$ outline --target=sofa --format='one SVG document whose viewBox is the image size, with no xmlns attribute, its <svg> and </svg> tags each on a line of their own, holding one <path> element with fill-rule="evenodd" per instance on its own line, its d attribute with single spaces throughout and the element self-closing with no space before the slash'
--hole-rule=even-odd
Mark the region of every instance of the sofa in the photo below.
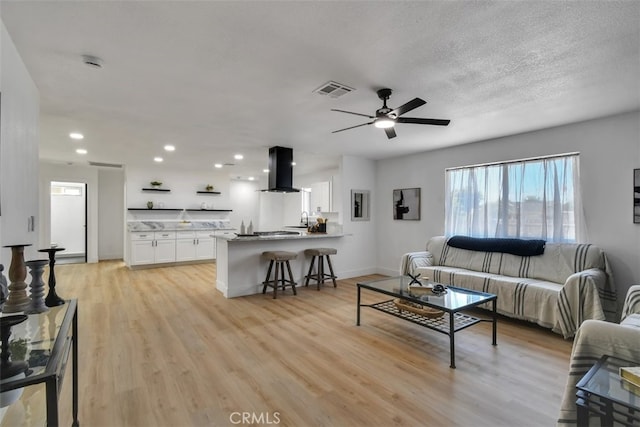
<svg viewBox="0 0 640 427">
<path fill-rule="evenodd" d="M 557 423 L 557 427 L 573 427 L 577 425 L 576 408 L 576 385 L 591 367 L 604 355 L 608 355 L 640 364 L 640 285 L 634 285 L 629 288 L 624 302 L 620 324 L 595 320 L 586 320 L 580 327 L 574 339 L 569 367 L 569 371 Z M 592 417 L 588 425 L 600 425 L 599 417 Z"/>
<path fill-rule="evenodd" d="M 463 236 L 437 236 L 429 239 L 425 251 L 406 253 L 401 258 L 400 274 L 418 274 L 435 282 L 490 293 L 497 295 L 497 311 L 503 315 L 536 323 L 568 338 L 573 337 L 583 321 L 590 319 L 614 321 L 616 317 L 616 294 L 608 262 L 602 250 L 594 245 L 586 244 L 560 243 L 515 239 L 476 239 Z"/>
</svg>

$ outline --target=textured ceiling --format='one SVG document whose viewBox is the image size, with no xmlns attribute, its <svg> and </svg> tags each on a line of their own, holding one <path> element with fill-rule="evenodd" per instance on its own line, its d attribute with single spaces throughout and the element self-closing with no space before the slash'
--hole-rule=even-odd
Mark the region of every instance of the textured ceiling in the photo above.
<svg viewBox="0 0 640 427">
<path fill-rule="evenodd" d="M 267 147 L 275 145 L 292 146 L 300 172 L 326 168 L 341 154 L 378 159 L 513 134 L 640 109 L 640 2 L 567 2 L 563 1 L 455 2 L 217 2 L 13 1 L 1 0 L 0 15 L 39 90 L 41 106 L 41 158 L 82 164 L 88 160 L 113 163 L 151 165 L 156 154 L 166 158 L 162 167 L 193 169 L 210 168 L 214 162 L 234 162 L 231 155 L 242 151 L 246 159 L 226 170 L 238 175 L 259 173 L 267 164 Z M 417 96 L 429 102 L 407 116 L 452 119 L 448 127 L 399 124 L 396 128 L 398 137 L 389 141 L 382 130 L 367 126 L 335 134 L 330 131 L 366 122 L 366 118 L 329 111 L 335 108 L 370 114 L 382 105 L 374 90 L 387 86 L 395 90 L 388 104 L 394 108 Z M 311 91 L 331 79 L 357 89 L 336 100 Z M 81 63 L 83 53 L 102 57 L 105 66 L 98 71 Z M 67 134 L 76 129 L 87 135 L 82 143 L 72 142 Z M 81 159 L 74 149 L 81 144 L 90 153 Z M 178 147 L 175 153 L 163 153 L 162 146 L 169 143 Z"/>
</svg>

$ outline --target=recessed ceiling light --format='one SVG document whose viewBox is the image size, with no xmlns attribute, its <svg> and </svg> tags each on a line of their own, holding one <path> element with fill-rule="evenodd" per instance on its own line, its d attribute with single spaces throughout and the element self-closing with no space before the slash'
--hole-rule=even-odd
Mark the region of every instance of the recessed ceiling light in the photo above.
<svg viewBox="0 0 640 427">
<path fill-rule="evenodd" d="M 79 154 L 83 155 L 87 154 L 87 150 L 85 149 L 78 148 L 80 149 L 76 149 L 76 153 Z"/>
<path fill-rule="evenodd" d="M 164 148 L 164 150 L 171 152 L 175 151 L 175 146 L 171 145 L 165 145 Z"/>
<path fill-rule="evenodd" d="M 241 154 L 235 154 L 234 157 L 236 160 L 241 160 L 243 159 L 243 155 Z"/>
<path fill-rule="evenodd" d="M 292 166 L 296 166 L 296 162 L 292 162 L 291 165 Z"/>
<path fill-rule="evenodd" d="M 162 162 L 163 160 L 163 158 L 161 157 L 154 157 L 154 161 L 157 162 Z"/>
<path fill-rule="evenodd" d="M 269 171 L 269 169 L 263 169 L 264 174 L 265 173 L 268 173 Z"/>
<path fill-rule="evenodd" d="M 218 163 L 214 164 L 214 167 L 217 168 L 222 168 L 223 166 L 222 164 Z"/>
<path fill-rule="evenodd" d="M 247 178 L 249 179 L 248 180 L 252 181 L 256 179 L 252 176 L 251 176 Z"/>
<path fill-rule="evenodd" d="M 80 133 L 74 132 L 73 132 L 69 134 L 69 136 L 70 138 L 76 140 L 82 140 L 84 137 L 84 135 Z"/>
</svg>

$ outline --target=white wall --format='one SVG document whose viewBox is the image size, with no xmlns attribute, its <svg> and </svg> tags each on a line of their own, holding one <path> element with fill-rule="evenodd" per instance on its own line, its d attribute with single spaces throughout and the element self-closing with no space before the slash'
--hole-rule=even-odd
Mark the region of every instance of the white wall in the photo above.
<svg viewBox="0 0 640 427">
<path fill-rule="evenodd" d="M 377 231 L 379 247 L 377 259 L 380 273 L 393 274 L 398 272 L 400 257 L 405 252 L 423 250 L 429 237 L 444 234 L 444 169 L 450 167 L 570 152 L 580 152 L 580 168 L 585 214 L 590 242 L 604 249 L 612 266 L 619 294 L 624 295 L 631 284 L 640 282 L 640 225 L 632 223 L 632 170 L 640 166 L 640 112 L 635 112 L 518 135 L 397 158 L 378 161 L 375 209 L 379 222 Z M 391 199 L 393 189 L 419 186 L 422 190 L 421 207 L 422 216 L 420 221 L 393 221 Z"/>
<path fill-rule="evenodd" d="M 254 231 L 258 231 L 260 226 L 259 220 L 260 218 L 260 194 L 261 183 L 256 181 L 252 181 L 232 180 L 230 184 L 230 205 L 234 211 L 229 214 L 232 227 L 236 228 L 239 233 L 241 224 L 244 220 L 245 227 L 248 227 L 252 221 Z"/>
<path fill-rule="evenodd" d="M 99 168 L 98 173 L 98 256 L 99 260 L 124 259 L 124 254 L 123 248 L 124 242 L 124 221 L 125 217 L 124 192 L 124 171 L 120 169 L 113 169 Z"/>
<path fill-rule="evenodd" d="M 37 89 L 15 47 L 3 23 L 0 20 L 0 91 L 1 95 L 0 138 L 0 245 L 31 244 L 32 246 L 25 248 L 25 260 L 42 257 L 36 250 L 40 248 L 38 238 L 38 230 L 41 219 L 38 215 L 38 153 L 39 97 Z M 8 271 L 12 253 L 6 248 L 0 248 L 0 261 Z M 28 219 L 32 216 L 36 220 L 32 230 L 28 229 Z"/>
<path fill-rule="evenodd" d="M 377 198 L 375 190 L 376 178 L 376 166 L 374 161 L 350 156 L 343 156 L 340 167 L 340 177 L 339 184 L 337 188 L 334 181 L 334 190 L 338 190 L 339 205 L 344 208 L 340 209 L 337 221 L 343 225 L 343 232 L 349 236 L 344 238 L 347 242 L 346 250 L 342 250 L 336 257 L 337 270 L 345 272 L 343 278 L 375 273 L 379 271 L 377 252 L 379 247 L 385 240 L 378 237 L 379 220 L 377 212 L 372 212 L 370 221 L 351 221 L 350 208 L 351 189 L 364 190 L 371 190 L 371 204 L 375 205 Z"/>
<path fill-rule="evenodd" d="M 126 208 L 145 208 L 148 201 L 153 201 L 156 208 L 163 202 L 165 208 L 186 209 L 199 209 L 204 201 L 211 209 L 231 209 L 230 180 L 226 173 L 214 171 L 192 171 L 188 172 L 170 169 L 170 166 L 158 164 L 148 168 L 126 167 Z M 151 187 L 150 182 L 156 180 L 162 182 L 162 187 L 172 191 L 166 193 L 154 192 L 146 192 L 141 189 Z M 204 191 L 207 184 L 214 185 L 214 191 L 220 192 L 221 195 L 197 194 L 197 191 Z"/>
</svg>

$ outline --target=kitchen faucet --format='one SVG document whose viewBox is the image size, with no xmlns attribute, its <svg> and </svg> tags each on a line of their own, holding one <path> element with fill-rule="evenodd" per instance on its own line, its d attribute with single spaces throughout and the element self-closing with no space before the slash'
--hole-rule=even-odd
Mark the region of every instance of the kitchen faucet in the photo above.
<svg viewBox="0 0 640 427">
<path fill-rule="evenodd" d="M 300 223 L 303 224 L 308 227 L 309 225 L 309 215 L 307 211 L 303 211 L 301 215 Z M 302 219 L 306 217 L 306 220 L 304 220 Z"/>
</svg>

